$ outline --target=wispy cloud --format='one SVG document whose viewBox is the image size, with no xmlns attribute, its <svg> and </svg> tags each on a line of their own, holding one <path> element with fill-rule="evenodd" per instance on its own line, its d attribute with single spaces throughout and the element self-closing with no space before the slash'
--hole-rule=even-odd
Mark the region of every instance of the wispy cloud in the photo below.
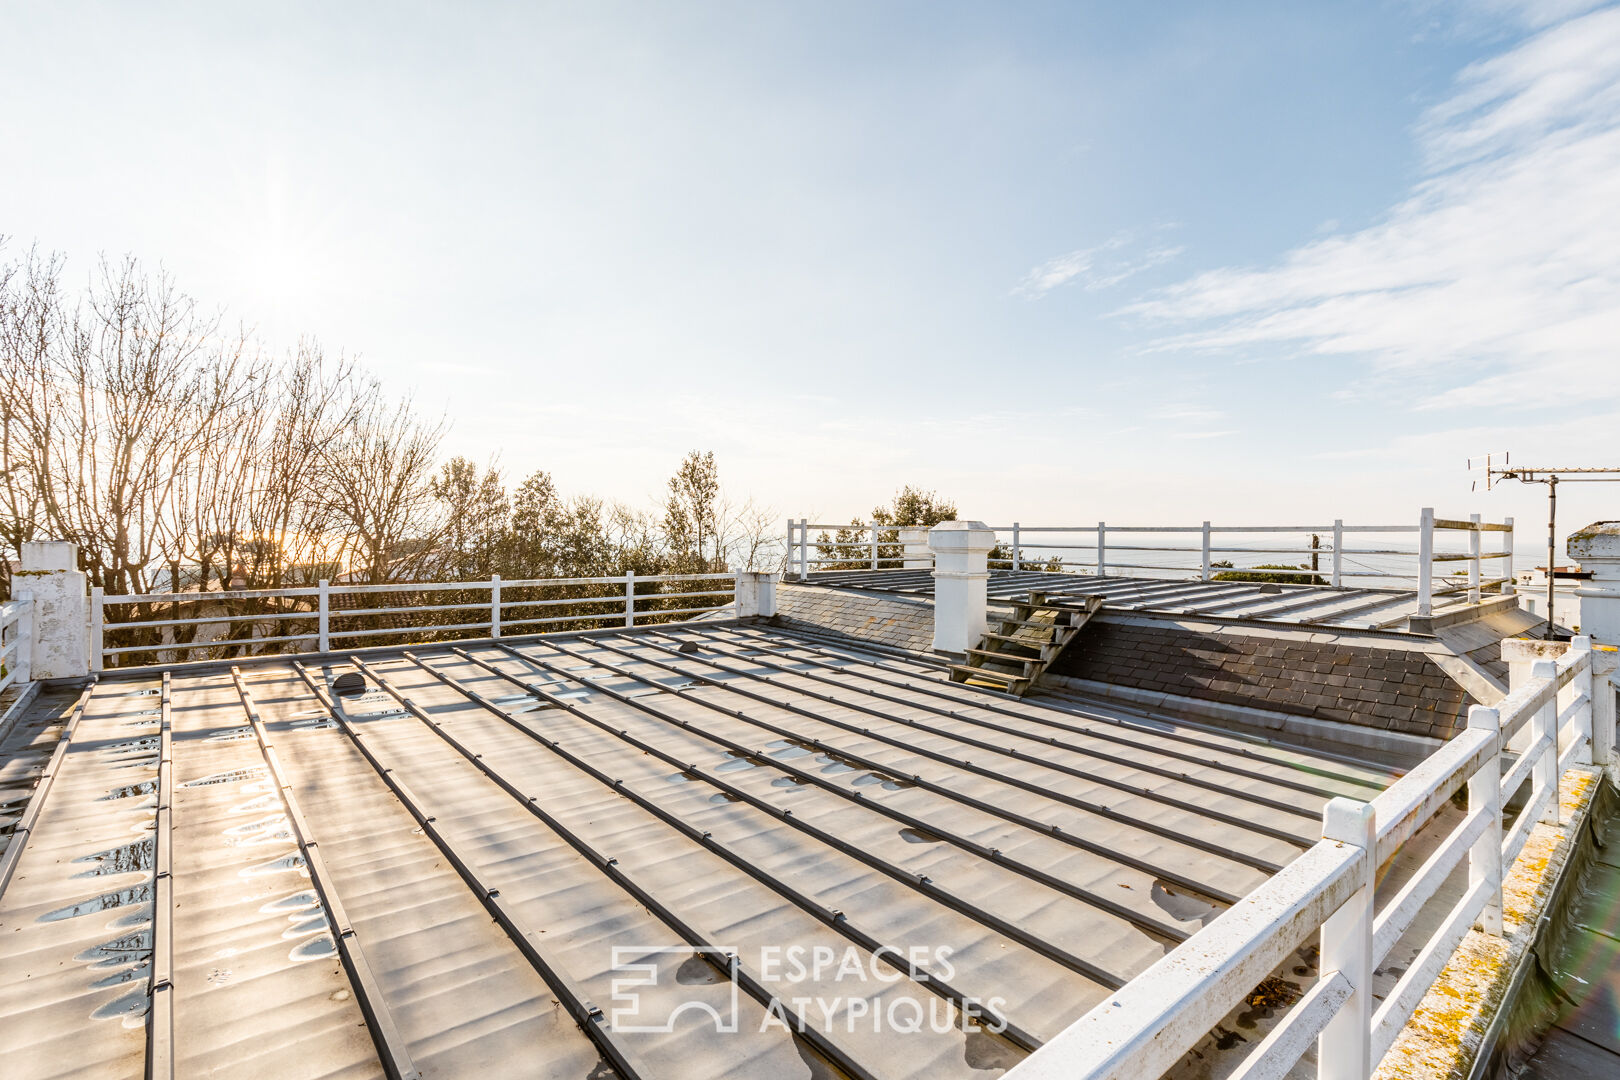
<svg viewBox="0 0 1620 1080">
<path fill-rule="evenodd" d="M 1074 281 L 1090 292 L 1110 288 L 1147 269 L 1175 259 L 1184 249 L 1174 246 L 1154 246 L 1133 257 L 1126 251 L 1134 244 L 1134 235 L 1127 232 L 1117 234 L 1101 244 L 1054 257 L 1032 269 L 1014 290 L 1015 294 L 1031 299 L 1038 299 L 1053 290 Z"/>
<path fill-rule="evenodd" d="M 1451 384 L 1418 400 L 1419 407 L 1549 403 L 1565 396 L 1572 381 L 1589 396 L 1620 398 L 1620 365 L 1613 358 L 1620 331 L 1620 61 L 1620 8 L 1610 7 L 1561 22 L 1459 74 L 1452 96 L 1428 111 L 1415 131 L 1428 171 L 1407 196 L 1368 228 L 1304 243 L 1267 269 L 1215 269 L 1153 294 L 1124 310 L 1150 319 L 1188 324 L 1188 330 L 1156 342 L 1158 349 L 1249 349 L 1279 345 L 1370 360 L 1375 375 L 1422 374 Z M 1539 22 L 1578 5 L 1522 4 L 1526 21 Z"/>
</svg>

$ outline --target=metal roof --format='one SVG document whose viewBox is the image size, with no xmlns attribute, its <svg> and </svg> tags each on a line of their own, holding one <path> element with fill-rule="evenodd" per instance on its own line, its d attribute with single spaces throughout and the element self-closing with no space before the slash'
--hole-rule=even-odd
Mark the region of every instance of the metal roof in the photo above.
<svg viewBox="0 0 1620 1080">
<path fill-rule="evenodd" d="M 1052 599 L 1101 595 L 1109 611 L 1132 611 L 1371 630 L 1404 631 L 1411 616 L 1417 614 L 1418 594 L 1413 590 L 1354 588 L 1257 582 L 1118 577 L 1035 571 L 990 570 L 987 591 L 991 602 L 1025 598 L 1031 590 L 1045 591 Z M 933 597 L 933 578 L 931 569 L 820 571 L 792 583 Z M 1434 597 L 1434 616 L 1470 608 L 1465 591 Z"/>
<path fill-rule="evenodd" d="M 1256 739 L 1102 706 L 1006 697 L 946 681 L 936 664 L 760 625 L 691 625 L 429 647 L 356 657 L 144 672 L 38 702 L 0 749 L 0 786 L 43 777 L 0 860 L 0 1055 L 7 1078 L 163 1076 L 940 1077 L 994 1075 L 1061 1030 L 1319 837 L 1321 804 L 1337 793 L 1366 799 L 1388 781 L 1379 771 Z M 334 697 L 332 680 L 358 669 L 365 692 Z M 41 748 L 65 712 L 65 734 L 47 761 Z"/>
</svg>

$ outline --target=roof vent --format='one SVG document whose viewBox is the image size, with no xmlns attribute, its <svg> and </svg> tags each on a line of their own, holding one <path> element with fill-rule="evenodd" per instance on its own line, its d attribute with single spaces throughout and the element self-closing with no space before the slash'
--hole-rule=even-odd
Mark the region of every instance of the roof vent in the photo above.
<svg viewBox="0 0 1620 1080">
<path fill-rule="evenodd" d="M 340 696 L 350 696 L 362 694 L 366 691 L 366 684 L 364 679 L 358 672 L 349 672 L 337 677 L 332 684 L 333 691 Z"/>
</svg>

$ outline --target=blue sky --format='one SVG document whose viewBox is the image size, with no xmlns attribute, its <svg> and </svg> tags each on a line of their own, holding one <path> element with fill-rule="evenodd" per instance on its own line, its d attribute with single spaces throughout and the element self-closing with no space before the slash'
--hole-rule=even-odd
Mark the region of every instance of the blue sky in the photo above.
<svg viewBox="0 0 1620 1080">
<path fill-rule="evenodd" d="M 303 334 L 364 359 L 390 386 L 453 422 L 447 448 L 521 474 L 547 467 L 562 486 L 647 504 L 686 448 L 714 448 L 729 490 L 795 516 L 861 512 L 905 482 L 938 488 L 983 519 L 1146 522 L 1409 519 L 1419 504 L 1537 520 L 1541 489 L 1470 493 L 1463 458 L 1491 448 L 1578 464 L 1620 460 L 1620 11 L 1573 0 L 1385 3 L 460 5 L 156 6 L 9 3 L 0 17 L 0 234 L 62 252 L 85 274 L 99 252 L 138 254 L 281 349 Z M 1619 516 L 1620 486 L 1570 489 L 1566 521 Z"/>
</svg>

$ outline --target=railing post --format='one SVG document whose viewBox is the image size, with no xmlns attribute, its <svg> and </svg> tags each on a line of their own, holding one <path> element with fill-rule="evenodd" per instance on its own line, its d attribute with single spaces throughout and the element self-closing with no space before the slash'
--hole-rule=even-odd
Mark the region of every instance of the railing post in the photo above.
<svg viewBox="0 0 1620 1080">
<path fill-rule="evenodd" d="M 1012 528 L 1012 541 L 1011 568 L 1014 572 L 1021 570 L 1020 541 L 1020 526 L 1019 522 L 1014 522 Z"/>
<path fill-rule="evenodd" d="M 1584 659 L 1576 658 L 1582 666 L 1572 681 L 1571 685 L 1577 704 L 1571 717 L 1571 735 L 1576 740 L 1573 760 L 1575 764 L 1592 765 L 1596 759 L 1593 742 L 1594 726 L 1594 681 L 1592 647 L 1592 638 L 1588 635 L 1578 635 L 1571 640 L 1571 654 L 1586 653 Z"/>
<path fill-rule="evenodd" d="M 491 578 L 491 637 L 498 640 L 501 636 L 501 575 L 493 574 Z"/>
<path fill-rule="evenodd" d="M 1323 809 L 1323 838 L 1362 849 L 1357 865 L 1358 888 L 1349 899 L 1323 922 L 1320 933 L 1320 971 L 1324 977 L 1335 970 L 1342 974 L 1353 990 L 1348 999 L 1321 1032 L 1318 1042 L 1319 1080 L 1368 1080 L 1372 1070 L 1371 1053 L 1373 942 L 1373 917 L 1376 833 L 1375 814 L 1371 805 L 1336 796 Z"/>
<path fill-rule="evenodd" d="M 809 570 L 808 518 L 801 518 L 799 522 L 799 580 L 806 580 Z"/>
<path fill-rule="evenodd" d="M 317 614 L 318 622 L 317 632 L 318 644 L 318 653 L 325 654 L 330 651 L 330 584 L 328 579 L 319 579 L 318 584 L 318 610 Z"/>
<path fill-rule="evenodd" d="M 1469 857 L 1469 890 L 1484 882 L 1488 889 L 1485 904 L 1478 919 L 1483 932 L 1499 936 L 1503 933 L 1502 896 L 1503 867 L 1502 863 L 1501 758 L 1502 747 L 1500 714 L 1497 709 L 1475 704 L 1469 708 L 1467 725 L 1470 730 L 1484 730 L 1492 733 L 1494 752 L 1468 780 L 1468 804 L 1471 810 L 1484 807 L 1487 820 L 1485 829 L 1471 847 Z"/>
<path fill-rule="evenodd" d="M 874 521 L 870 525 L 870 545 L 871 567 L 874 571 L 878 569 L 879 554 L 878 529 L 878 523 Z"/>
<path fill-rule="evenodd" d="M 1211 540 L 1212 540 L 1211 521 L 1205 520 L 1202 525 L 1201 581 L 1210 581 L 1212 577 Z"/>
<path fill-rule="evenodd" d="M 1422 616 L 1432 616 L 1434 536 L 1434 511 L 1432 507 L 1425 507 L 1420 511 L 1418 567 L 1418 600 L 1417 615 Z"/>
<path fill-rule="evenodd" d="M 629 627 L 635 627 L 635 572 L 627 571 L 625 577 L 625 605 L 624 626 Z"/>
<path fill-rule="evenodd" d="M 104 589 L 98 585 L 91 588 L 90 599 L 90 612 L 89 641 L 91 650 L 90 669 L 96 672 L 104 671 Z"/>
<path fill-rule="evenodd" d="M 1506 580 L 1499 590 L 1505 594 L 1512 594 L 1516 591 L 1514 581 L 1514 536 L 1513 529 L 1514 517 L 1506 517 L 1503 521 L 1506 530 L 1502 533 L 1502 548 L 1503 556 L 1501 560 L 1502 567 L 1499 575 Z"/>
<path fill-rule="evenodd" d="M 22 686 L 31 680 L 33 646 L 33 595 L 31 590 L 24 590 L 16 594 L 20 607 L 16 629 L 16 647 L 14 651 L 12 663 L 15 671 L 17 685 Z"/>
<path fill-rule="evenodd" d="M 1096 572 L 1098 577 L 1106 577 L 1106 523 L 1099 521 L 1097 529 Z"/>
<path fill-rule="evenodd" d="M 1477 604 L 1481 602 L 1481 532 L 1478 527 L 1481 522 L 1481 514 L 1470 514 L 1470 522 L 1475 526 L 1470 532 L 1469 590 L 1468 597 L 1470 603 Z"/>
<path fill-rule="evenodd" d="M 1558 711 L 1557 697 L 1555 693 L 1533 716 L 1530 741 L 1533 746 L 1544 737 L 1550 737 L 1550 747 L 1532 769 L 1532 801 L 1541 798 L 1544 793 L 1551 793 L 1540 820 L 1557 825 L 1560 819 L 1559 780 L 1559 746 L 1557 717 Z M 1533 661 L 1531 668 L 1531 679 L 1551 681 L 1556 678 L 1556 662 L 1549 659 Z"/>
<path fill-rule="evenodd" d="M 1343 519 L 1335 519 L 1334 523 L 1332 544 L 1333 548 L 1331 584 L 1334 589 L 1342 588 L 1342 558 L 1343 536 Z"/>
</svg>

